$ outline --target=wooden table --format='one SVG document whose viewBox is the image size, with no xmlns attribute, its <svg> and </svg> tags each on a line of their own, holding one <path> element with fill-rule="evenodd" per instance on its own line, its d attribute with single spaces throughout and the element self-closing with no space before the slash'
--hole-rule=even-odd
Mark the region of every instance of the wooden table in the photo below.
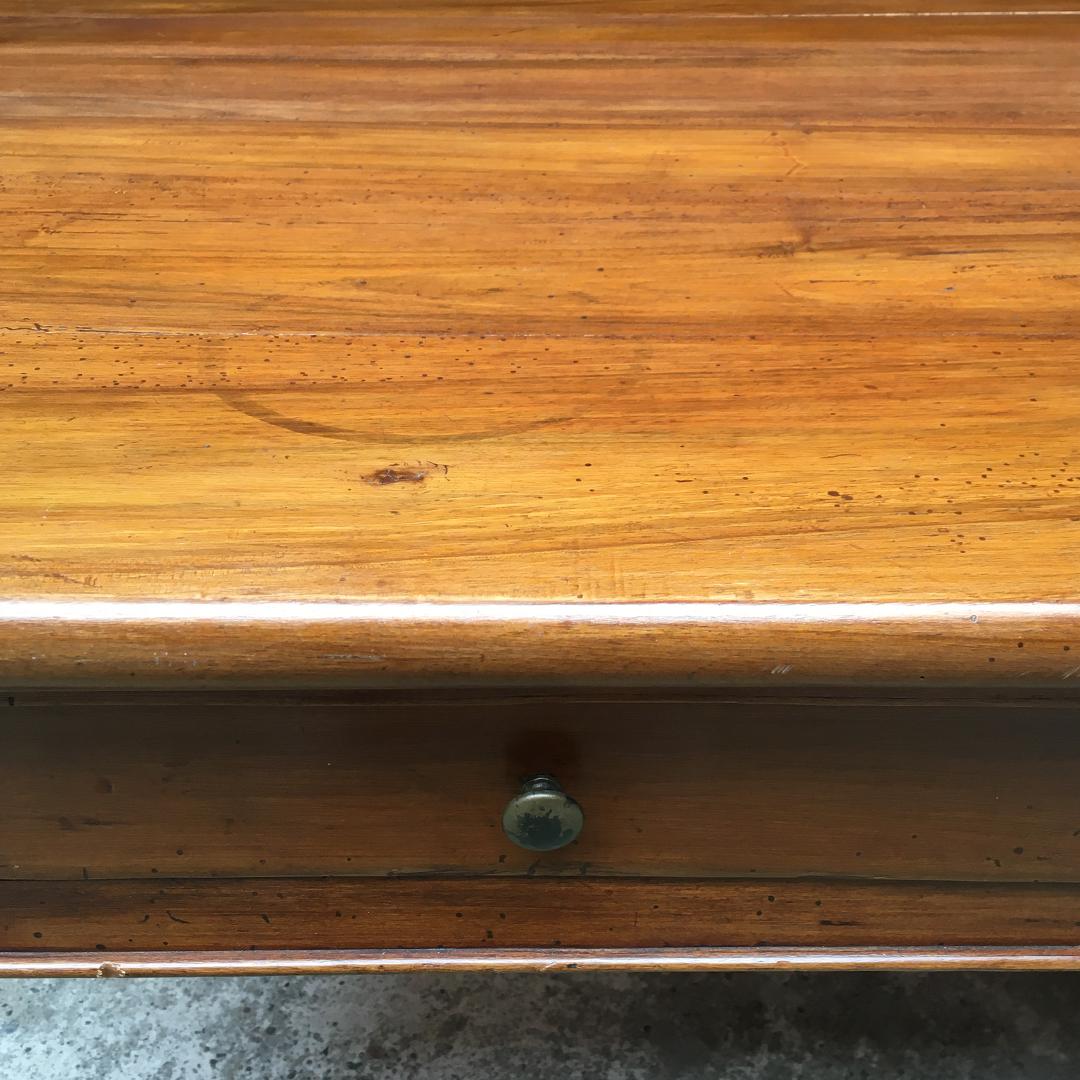
<svg viewBox="0 0 1080 1080">
<path fill-rule="evenodd" d="M 0 6 L 0 670 L 6 703 L 0 764 L 0 971 L 11 975 L 323 971 L 400 968 L 1078 967 L 1080 955 L 1080 13 L 1066 0 L 612 0 L 440 3 L 433 0 L 8 0 Z M 503 807 L 534 774 L 552 774 L 585 813 L 579 837 L 554 851 L 524 851 L 502 831 Z"/>
</svg>

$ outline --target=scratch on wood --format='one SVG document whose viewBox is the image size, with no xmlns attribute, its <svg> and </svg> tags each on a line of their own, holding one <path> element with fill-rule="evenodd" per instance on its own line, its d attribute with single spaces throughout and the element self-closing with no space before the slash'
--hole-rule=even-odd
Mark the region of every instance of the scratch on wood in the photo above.
<svg viewBox="0 0 1080 1080">
<path fill-rule="evenodd" d="M 448 472 L 449 466 L 430 462 L 425 462 L 412 465 L 395 464 L 378 469 L 360 478 L 363 482 L 372 486 L 384 486 L 402 483 L 421 483 L 434 473 L 439 473 L 445 476 Z"/>
<path fill-rule="evenodd" d="M 347 653 L 343 654 L 320 654 L 319 659 L 330 661 L 355 661 L 378 662 L 385 660 L 385 656 L 377 654 L 360 654 Z"/>
<path fill-rule="evenodd" d="M 368 431 L 345 428 L 287 415 L 262 404 L 243 391 L 219 390 L 213 391 L 226 405 L 262 423 L 295 433 L 358 443 L 414 443 L 421 439 L 437 440 L 441 442 L 463 442 L 519 434 L 571 420 L 572 416 L 560 416 L 485 430 L 468 432 L 445 432 L 401 433 L 382 430 Z"/>
</svg>

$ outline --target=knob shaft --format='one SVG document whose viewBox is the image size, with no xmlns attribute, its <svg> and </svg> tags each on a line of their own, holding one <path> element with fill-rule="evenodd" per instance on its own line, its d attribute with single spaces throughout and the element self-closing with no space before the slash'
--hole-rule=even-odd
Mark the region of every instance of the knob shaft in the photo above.
<svg viewBox="0 0 1080 1080">
<path fill-rule="evenodd" d="M 508 838 L 520 847 L 534 851 L 552 851 L 566 846 L 577 838 L 583 826 L 584 816 L 580 805 L 564 792 L 556 780 L 548 775 L 535 775 L 524 782 L 519 793 L 508 804 L 503 815 L 503 828 Z"/>
</svg>

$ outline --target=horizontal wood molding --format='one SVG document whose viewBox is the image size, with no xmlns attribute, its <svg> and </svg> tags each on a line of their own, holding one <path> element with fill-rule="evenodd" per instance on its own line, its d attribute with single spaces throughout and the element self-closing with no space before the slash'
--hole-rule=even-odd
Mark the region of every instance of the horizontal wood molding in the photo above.
<svg viewBox="0 0 1080 1080">
<path fill-rule="evenodd" d="M 751 686 L 786 688 L 845 683 L 866 687 L 973 686 L 994 689 L 1068 692 L 1080 674 L 1080 622 L 1069 605 L 1060 612 L 984 611 L 962 605 L 949 616 L 877 617 L 852 622 L 815 609 L 766 622 L 750 609 L 744 618 L 672 622 L 666 618 L 620 619 L 619 605 L 612 605 L 607 618 L 545 619 L 465 620 L 340 621 L 312 622 L 272 619 L 167 621 L 0 618 L 0 672 L 9 691 L 52 685 L 111 688 L 128 685 L 166 689 L 224 686 L 335 687 L 518 686 L 677 688 Z"/>
<path fill-rule="evenodd" d="M 850 951 L 898 948 L 1080 946 L 1080 890 L 1077 886 L 843 882 L 823 880 L 768 882 L 665 881 L 625 882 L 505 880 L 401 881 L 283 879 L 254 881 L 0 882 L 0 952 L 331 949 L 618 949 L 723 947 L 747 950 L 769 947 L 834 948 Z"/>
<path fill-rule="evenodd" d="M 421 971 L 521 971 L 544 973 L 583 971 L 850 971 L 861 970 L 928 971 L 1080 970 L 1080 947 L 995 948 L 991 947 L 874 948 L 837 949 L 833 948 L 762 948 L 632 949 L 577 949 L 319 950 L 72 952 L 0 952 L 0 977 L 63 977 L 124 978 L 129 977 L 336 974 Z"/>
</svg>

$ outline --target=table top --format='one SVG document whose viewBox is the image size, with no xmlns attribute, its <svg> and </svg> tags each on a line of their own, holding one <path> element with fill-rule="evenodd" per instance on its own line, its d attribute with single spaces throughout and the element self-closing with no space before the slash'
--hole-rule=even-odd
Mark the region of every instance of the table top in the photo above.
<svg viewBox="0 0 1080 1080">
<path fill-rule="evenodd" d="M 138 2 L 8 2 L 0 7 L 0 452 L 0 671 L 11 686 L 81 684 L 563 682 L 695 683 L 950 682 L 1062 686 L 1080 673 L 1080 14 L 1062 2 L 790 0 L 781 5 L 725 2 L 429 3 Z"/>
</svg>

